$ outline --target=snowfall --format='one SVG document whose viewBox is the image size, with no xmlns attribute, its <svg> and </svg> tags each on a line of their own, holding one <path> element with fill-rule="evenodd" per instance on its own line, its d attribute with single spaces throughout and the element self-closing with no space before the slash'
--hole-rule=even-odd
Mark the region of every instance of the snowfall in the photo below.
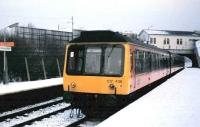
<svg viewBox="0 0 200 127">
<path fill-rule="evenodd" d="M 200 68 L 187 68 L 185 69 L 169 79 L 165 82 L 134 102 L 96 126 L 101 127 L 118 126 L 120 127 L 125 126 L 148 127 L 200 127 Z"/>
</svg>

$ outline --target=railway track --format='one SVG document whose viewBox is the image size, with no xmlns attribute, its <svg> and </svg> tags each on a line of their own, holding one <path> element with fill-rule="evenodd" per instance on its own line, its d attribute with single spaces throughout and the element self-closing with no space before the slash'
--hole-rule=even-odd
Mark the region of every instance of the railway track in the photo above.
<svg viewBox="0 0 200 127">
<path fill-rule="evenodd" d="M 56 111 L 55 111 L 48 114 L 46 114 L 42 116 L 35 118 L 32 119 L 21 123 L 17 124 L 11 127 L 21 127 L 26 125 L 30 125 L 34 122 L 37 121 L 41 121 L 42 119 L 50 117 L 52 115 L 54 115 L 60 112 L 64 112 L 66 110 L 70 109 L 70 106 L 67 107 Z"/>
<path fill-rule="evenodd" d="M 84 118 L 77 120 L 77 121 L 70 124 L 65 127 L 82 127 L 95 126 L 104 120 L 106 118 L 102 119 L 96 118 L 84 117 Z"/>
<path fill-rule="evenodd" d="M 81 124 L 85 122 L 90 118 L 87 117 L 85 117 L 75 122 L 71 123 L 72 124 L 65 126 L 68 127 L 76 127 Z"/>
<path fill-rule="evenodd" d="M 70 116 L 72 112 L 70 104 L 67 104 L 63 102 L 63 98 L 61 97 L 57 97 L 59 98 L 52 99 L 52 100 L 37 104 L 24 107 L 10 111 L 1 113 L 0 116 L 0 123 L 1 127 L 20 127 L 24 126 L 29 127 L 35 127 L 46 126 L 50 127 L 59 126 L 67 126 L 72 127 L 81 125 L 84 126 L 86 125 L 87 121 L 91 121 L 88 117 L 86 117 L 82 114 L 78 116 L 76 111 L 73 110 L 74 115 L 73 115 L 72 119 Z M 98 124 L 93 124 L 94 126 Z M 91 122 L 89 123 L 91 126 Z"/>
<path fill-rule="evenodd" d="M 49 106 L 58 104 L 59 103 L 63 102 L 63 98 L 61 97 L 57 97 L 59 98 L 53 99 L 52 100 L 42 103 L 41 103 L 34 105 L 27 106 L 19 109 L 7 112 L 2 113 L 0 116 L 0 122 L 4 121 L 9 118 L 9 119 L 13 118 L 17 116 L 23 115 L 23 114 L 32 112 L 40 109 L 45 108 Z"/>
<path fill-rule="evenodd" d="M 21 127 L 26 125 L 30 125 L 36 121 L 40 121 L 45 118 L 49 118 L 50 116 L 58 114 L 70 109 L 71 108 L 70 104 L 68 104 L 64 103 L 62 98 L 57 98 L 50 101 L 43 103 L 30 106 L 28 106 L 23 108 L 17 109 L 13 111 L 2 113 L 0 116 L 0 123 L 1 127 Z"/>
</svg>

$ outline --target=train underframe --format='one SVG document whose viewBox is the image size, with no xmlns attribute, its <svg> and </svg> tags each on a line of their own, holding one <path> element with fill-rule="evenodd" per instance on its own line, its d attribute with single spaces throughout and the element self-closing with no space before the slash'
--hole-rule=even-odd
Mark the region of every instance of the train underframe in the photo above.
<svg viewBox="0 0 200 127">
<path fill-rule="evenodd" d="M 64 99 L 67 103 L 71 103 L 72 109 L 80 109 L 84 115 L 90 116 L 101 113 L 101 114 L 106 112 L 105 116 L 106 115 L 109 115 L 122 108 L 128 104 L 130 102 L 129 95 L 125 95 L 103 94 L 95 94 L 81 93 L 65 92 L 64 95 Z"/>
</svg>

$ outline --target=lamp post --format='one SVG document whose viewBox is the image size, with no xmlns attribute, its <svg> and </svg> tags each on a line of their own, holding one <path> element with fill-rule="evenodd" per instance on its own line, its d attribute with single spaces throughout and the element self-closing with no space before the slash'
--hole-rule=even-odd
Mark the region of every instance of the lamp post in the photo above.
<svg viewBox="0 0 200 127">
<path fill-rule="evenodd" d="M 3 69 L 3 84 L 7 84 L 8 82 L 8 76 L 7 63 L 6 51 L 4 51 L 3 60 L 4 60 Z M 19 23 L 15 23 L 13 24 L 12 24 L 8 26 L 3 29 L 4 37 L 4 46 L 6 42 L 6 29 L 9 28 L 10 28 L 18 26 Z"/>
<path fill-rule="evenodd" d="M 74 37 L 73 30 L 74 32 L 74 19 L 72 15 L 71 19 L 72 20 L 67 22 L 67 23 L 71 23 L 72 27 L 71 30 L 72 28 L 72 41 Z"/>
</svg>

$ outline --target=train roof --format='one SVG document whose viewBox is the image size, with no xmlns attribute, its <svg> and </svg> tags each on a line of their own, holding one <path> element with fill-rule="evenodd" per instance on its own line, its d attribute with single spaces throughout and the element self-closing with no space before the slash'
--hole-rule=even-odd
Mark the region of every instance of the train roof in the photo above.
<svg viewBox="0 0 200 127">
<path fill-rule="evenodd" d="M 119 32 L 115 32 L 108 30 L 98 30 L 94 31 L 82 31 L 79 37 L 76 38 L 69 42 L 70 43 L 85 43 L 83 42 L 87 43 L 94 42 L 92 43 L 97 42 L 111 42 L 130 43 L 145 47 L 164 52 L 168 52 L 168 51 L 161 49 L 151 45 L 146 44 L 141 41 L 137 39 L 133 39 L 128 37 L 125 35 L 120 34 Z"/>
<path fill-rule="evenodd" d="M 96 31 L 82 31 L 79 37 L 72 40 L 71 42 L 74 42 L 72 43 L 77 42 L 127 42 L 131 41 L 130 38 L 127 37 L 122 35 L 121 33 L 120 35 L 120 33 L 107 30 L 98 30 Z"/>
</svg>

